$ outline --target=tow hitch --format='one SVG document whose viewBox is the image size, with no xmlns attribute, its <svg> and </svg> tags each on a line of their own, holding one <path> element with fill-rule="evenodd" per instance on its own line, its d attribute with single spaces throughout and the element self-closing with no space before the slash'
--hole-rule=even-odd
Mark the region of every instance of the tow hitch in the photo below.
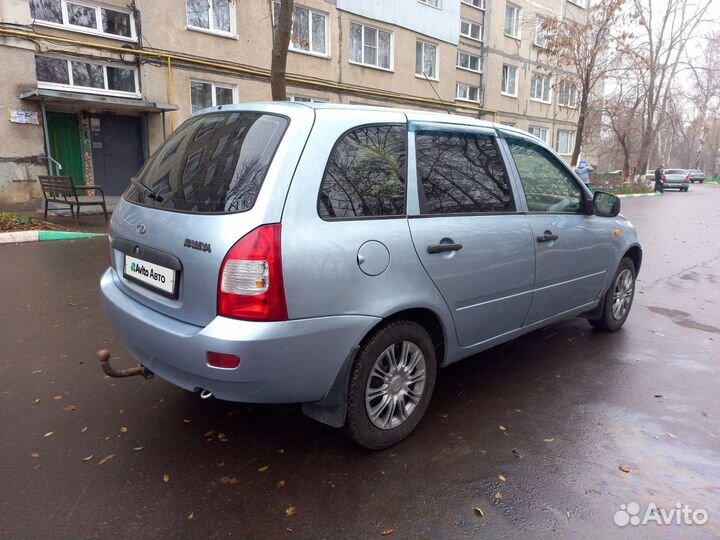
<svg viewBox="0 0 720 540">
<path fill-rule="evenodd" d="M 154 375 L 152 371 L 139 364 L 134 367 L 122 370 L 115 370 L 110 364 L 110 352 L 105 349 L 97 351 L 97 357 L 105 374 L 114 378 L 122 378 L 136 376 L 141 376 L 147 379 L 151 379 Z"/>
</svg>

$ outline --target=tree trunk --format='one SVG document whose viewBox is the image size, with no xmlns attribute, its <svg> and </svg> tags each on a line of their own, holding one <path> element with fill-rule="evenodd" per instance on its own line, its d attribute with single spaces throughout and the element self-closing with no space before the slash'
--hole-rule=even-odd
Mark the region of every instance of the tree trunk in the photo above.
<svg viewBox="0 0 720 540">
<path fill-rule="evenodd" d="M 575 140 L 573 151 L 571 159 L 571 164 L 573 167 L 577 166 L 578 159 L 580 154 L 583 141 L 583 135 L 586 121 L 588 104 L 589 83 L 585 83 L 582 91 L 583 93 L 580 104 L 578 123 Z"/>
<path fill-rule="evenodd" d="M 294 6 L 294 0 L 280 0 L 280 9 L 277 18 L 273 23 L 273 43 L 271 63 L 271 93 L 273 101 L 285 101 L 287 98 L 286 87 L 286 72 L 288 51 L 292 28 L 292 18 Z M 273 4 L 271 0 L 270 5 L 271 15 L 273 12 Z"/>
</svg>

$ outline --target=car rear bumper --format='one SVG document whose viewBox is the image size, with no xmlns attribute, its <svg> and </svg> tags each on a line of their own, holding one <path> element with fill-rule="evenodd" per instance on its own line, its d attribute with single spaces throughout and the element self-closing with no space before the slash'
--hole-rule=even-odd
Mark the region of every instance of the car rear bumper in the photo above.
<svg viewBox="0 0 720 540">
<path fill-rule="evenodd" d="M 689 186 L 691 184 L 688 182 L 677 182 L 667 181 L 663 183 L 663 187 L 665 188 L 676 189 L 676 188 L 683 189 Z"/>
<path fill-rule="evenodd" d="M 256 322 L 217 317 L 203 328 L 180 321 L 153 310 L 126 295 L 119 287 L 116 272 L 109 268 L 101 278 L 101 294 L 106 313 L 128 351 L 142 364 L 167 381 L 191 391 L 202 389 L 212 392 L 215 397 L 226 400 L 255 403 L 294 403 L 321 400 L 332 386 L 345 360 L 366 334 L 379 321 L 377 317 L 355 315 L 322 317 L 275 322 Z M 211 367 L 207 363 L 207 351 L 237 355 L 240 359 L 240 367 L 230 370 Z"/>
</svg>

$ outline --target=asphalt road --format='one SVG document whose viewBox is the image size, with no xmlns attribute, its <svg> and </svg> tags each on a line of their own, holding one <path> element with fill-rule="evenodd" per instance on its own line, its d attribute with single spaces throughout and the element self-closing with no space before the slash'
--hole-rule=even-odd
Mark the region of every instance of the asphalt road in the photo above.
<svg viewBox="0 0 720 540">
<path fill-rule="evenodd" d="M 646 252 L 634 306 L 625 328 L 617 334 L 596 333 L 581 319 L 544 329 L 441 371 L 428 414 L 412 437 L 388 451 L 372 452 L 356 448 L 334 430 L 305 418 L 296 406 L 248 406 L 199 398 L 160 380 L 110 380 L 103 375 L 93 357 L 98 348 L 110 348 L 123 366 L 132 364 L 101 311 L 97 284 L 108 259 L 105 239 L 0 246 L 0 537 L 4 539 L 366 538 L 452 539 L 489 538 L 718 538 L 720 530 L 720 186 L 704 185 L 656 198 L 624 199 L 623 210 L 639 228 Z M 613 515 L 630 502 L 671 510 L 677 502 L 709 512 L 706 525 L 614 525 Z"/>
</svg>

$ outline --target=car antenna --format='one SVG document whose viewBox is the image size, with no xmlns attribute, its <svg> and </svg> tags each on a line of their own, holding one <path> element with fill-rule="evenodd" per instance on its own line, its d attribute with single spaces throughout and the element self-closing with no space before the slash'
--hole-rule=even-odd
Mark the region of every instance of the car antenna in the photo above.
<svg viewBox="0 0 720 540">
<path fill-rule="evenodd" d="M 437 97 L 438 100 L 445 111 L 450 115 L 452 114 L 450 110 L 448 109 L 438 93 L 432 84 L 425 71 L 423 69 L 423 75 L 430 86 Z"/>
</svg>

